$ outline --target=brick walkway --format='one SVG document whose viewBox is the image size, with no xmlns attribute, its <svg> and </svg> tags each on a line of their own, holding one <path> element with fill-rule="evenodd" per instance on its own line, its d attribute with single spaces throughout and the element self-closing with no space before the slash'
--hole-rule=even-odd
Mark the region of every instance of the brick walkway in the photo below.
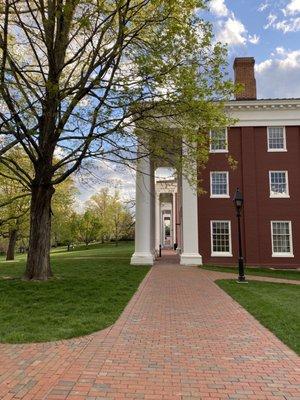
<svg viewBox="0 0 300 400">
<path fill-rule="evenodd" d="M 280 399 L 285 400 L 300 399 L 300 362 L 297 356 L 212 282 L 218 274 L 190 267 L 178 267 L 175 257 L 166 257 L 163 262 L 153 267 L 117 322 L 113 327 L 83 338 L 55 343 L 24 345 L 0 345 L 0 399 L 96 400 L 105 399 L 175 399 L 210 399 Z"/>
</svg>

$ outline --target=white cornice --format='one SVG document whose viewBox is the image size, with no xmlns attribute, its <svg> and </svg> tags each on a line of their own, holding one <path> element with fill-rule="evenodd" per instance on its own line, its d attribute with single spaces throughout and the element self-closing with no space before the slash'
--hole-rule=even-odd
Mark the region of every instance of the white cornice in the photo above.
<svg viewBox="0 0 300 400">
<path fill-rule="evenodd" d="M 253 100 L 233 101 L 225 103 L 225 109 L 229 117 L 239 121 L 234 126 L 274 126 L 278 125 L 289 126 L 300 126 L 300 99 L 275 99 L 273 100 Z"/>
</svg>

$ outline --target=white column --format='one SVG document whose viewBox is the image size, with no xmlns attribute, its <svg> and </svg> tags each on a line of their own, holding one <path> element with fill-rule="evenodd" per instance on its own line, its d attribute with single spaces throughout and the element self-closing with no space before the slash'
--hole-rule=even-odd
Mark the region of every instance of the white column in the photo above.
<svg viewBox="0 0 300 400">
<path fill-rule="evenodd" d="M 152 222 L 151 220 L 152 214 L 151 207 L 152 201 L 151 196 L 152 182 L 153 176 L 151 168 L 151 163 L 149 157 L 139 158 L 137 163 L 136 184 L 136 211 L 135 234 L 135 251 L 131 259 L 131 265 L 153 265 L 152 241 L 151 234 L 152 229 L 151 226 Z"/>
<path fill-rule="evenodd" d="M 160 197 L 159 193 L 156 193 L 155 200 L 155 248 L 157 255 L 159 252 L 159 246 L 161 243 L 160 234 L 161 230 L 160 228 L 161 224 L 160 219 Z"/>
<path fill-rule="evenodd" d="M 154 165 L 153 161 L 150 161 L 150 213 L 150 247 L 153 258 L 154 259 L 156 258 L 155 249 L 155 197 L 155 176 Z"/>
<path fill-rule="evenodd" d="M 172 195 L 172 216 L 173 234 L 173 245 L 175 244 L 176 240 L 176 195 L 175 191 Z"/>
<path fill-rule="evenodd" d="M 186 178 L 182 175 L 182 232 L 183 236 L 182 240 L 183 246 L 180 262 L 181 265 L 202 265 L 202 258 L 199 253 L 198 244 L 198 210 L 197 193 L 190 185 Z"/>
</svg>

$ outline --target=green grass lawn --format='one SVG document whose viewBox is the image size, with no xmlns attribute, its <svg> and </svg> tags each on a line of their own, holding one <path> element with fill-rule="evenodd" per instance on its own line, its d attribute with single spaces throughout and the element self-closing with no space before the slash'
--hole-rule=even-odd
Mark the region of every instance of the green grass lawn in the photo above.
<svg viewBox="0 0 300 400">
<path fill-rule="evenodd" d="M 298 270 L 273 270 L 265 268 L 261 268 L 249 267 L 245 269 L 245 275 L 252 275 L 270 277 L 295 280 L 300 280 L 300 271 Z M 209 265 L 206 265 L 199 267 L 203 269 L 209 270 L 234 273 L 238 275 L 238 268 L 236 267 L 218 266 Z"/>
<path fill-rule="evenodd" d="M 215 282 L 255 317 L 259 321 L 292 349 L 300 355 L 300 288 L 298 285 L 252 281 L 247 284 L 238 284 L 232 280 L 219 280 Z"/>
<path fill-rule="evenodd" d="M 118 247 L 112 245 L 82 246 L 78 249 L 68 252 L 61 248 L 53 251 L 51 256 L 53 270 L 56 277 L 46 282 L 26 282 L 21 279 L 25 264 L 25 255 L 18 255 L 15 262 L 5 262 L 2 257 L 0 261 L 0 342 L 16 343 L 49 341 L 76 337 L 100 330 L 114 323 L 136 290 L 149 269 L 148 267 L 136 267 L 130 266 L 130 257 L 133 251 L 133 244 L 120 243 Z"/>
</svg>

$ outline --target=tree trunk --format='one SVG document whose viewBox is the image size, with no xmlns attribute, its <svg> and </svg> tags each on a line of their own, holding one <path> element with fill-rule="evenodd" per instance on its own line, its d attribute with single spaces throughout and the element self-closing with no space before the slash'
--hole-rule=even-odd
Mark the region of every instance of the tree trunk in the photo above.
<svg viewBox="0 0 300 400">
<path fill-rule="evenodd" d="M 34 185 L 32 188 L 32 194 L 30 214 L 30 226 L 29 247 L 27 263 L 25 274 L 25 278 L 29 280 L 46 280 L 53 275 L 50 264 L 51 231 L 51 200 L 55 190 L 52 185 Z"/>
<path fill-rule="evenodd" d="M 6 256 L 6 260 L 8 261 L 10 260 L 14 260 L 15 248 L 16 243 L 17 239 L 17 233 L 18 233 L 17 229 L 11 229 L 9 232 L 9 243 L 7 252 Z"/>
</svg>

